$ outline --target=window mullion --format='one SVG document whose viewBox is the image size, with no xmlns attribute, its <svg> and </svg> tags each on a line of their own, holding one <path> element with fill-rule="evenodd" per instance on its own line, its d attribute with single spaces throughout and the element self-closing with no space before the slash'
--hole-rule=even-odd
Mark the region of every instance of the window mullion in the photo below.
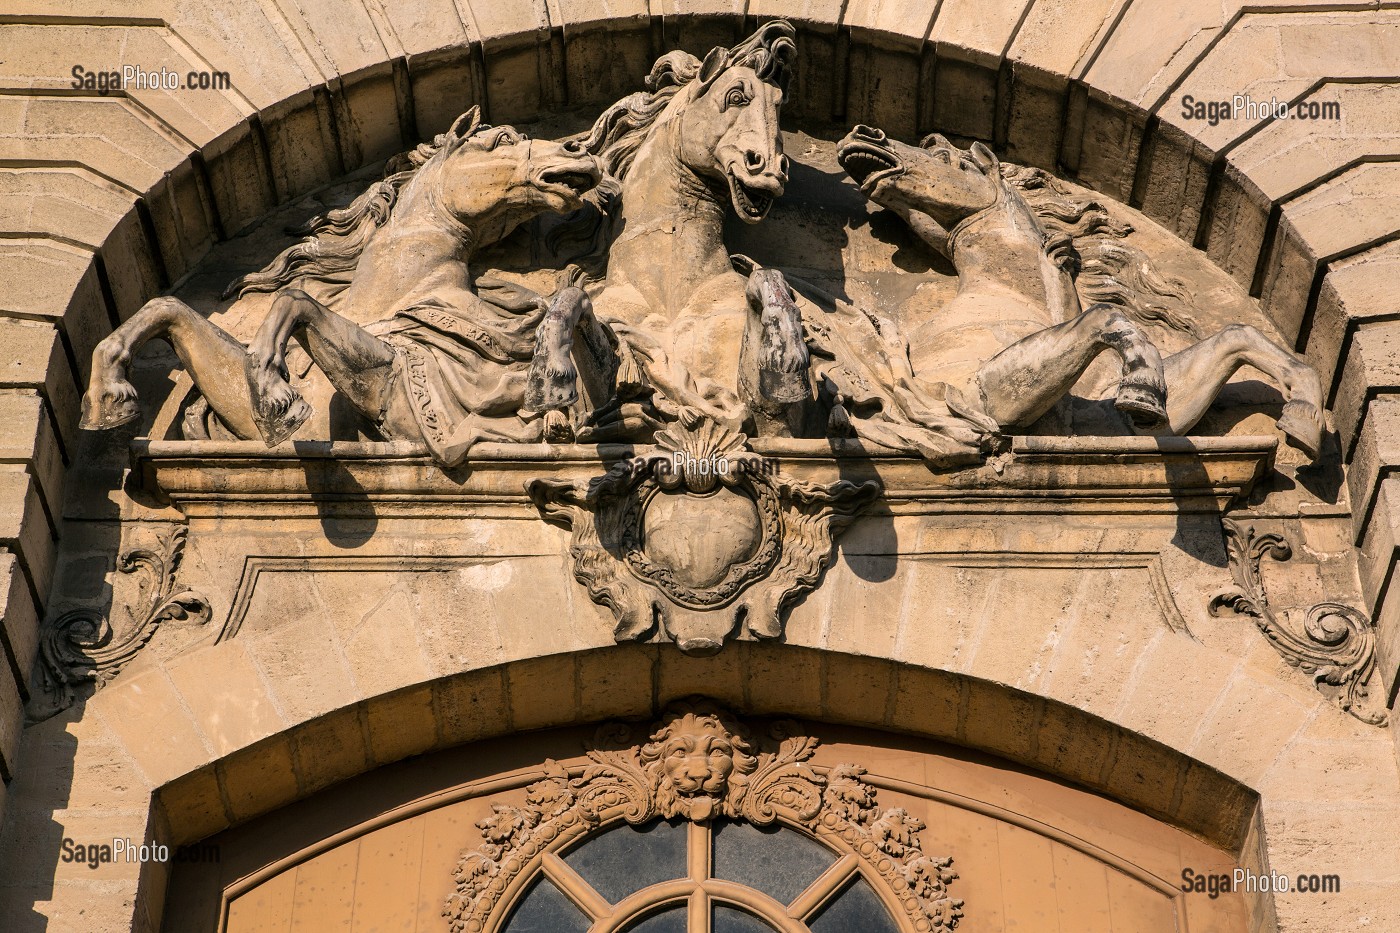
<svg viewBox="0 0 1400 933">
<path fill-rule="evenodd" d="M 711 933 L 711 911 L 709 898 L 703 884 L 712 876 L 712 843 L 710 822 L 693 822 L 688 824 L 687 849 L 688 876 L 696 885 L 688 901 L 688 933 Z"/>
<path fill-rule="evenodd" d="M 821 875 L 801 894 L 788 907 L 788 917 L 805 922 L 812 914 L 835 895 L 841 888 L 858 870 L 858 860 L 856 856 L 848 854 L 839 860 Z"/>
</svg>

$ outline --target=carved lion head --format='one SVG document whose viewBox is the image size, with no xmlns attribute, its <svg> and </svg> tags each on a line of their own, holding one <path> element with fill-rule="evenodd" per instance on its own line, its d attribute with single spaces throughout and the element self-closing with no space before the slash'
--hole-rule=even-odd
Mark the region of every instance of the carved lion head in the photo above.
<svg viewBox="0 0 1400 933">
<path fill-rule="evenodd" d="M 758 765 L 747 731 L 728 714 L 709 702 L 692 702 L 675 705 L 669 709 L 662 725 L 640 750 L 641 763 L 654 791 L 657 810 L 666 818 L 683 817 L 693 821 L 703 821 L 718 816 L 735 816 L 747 786 L 747 780 Z"/>
</svg>

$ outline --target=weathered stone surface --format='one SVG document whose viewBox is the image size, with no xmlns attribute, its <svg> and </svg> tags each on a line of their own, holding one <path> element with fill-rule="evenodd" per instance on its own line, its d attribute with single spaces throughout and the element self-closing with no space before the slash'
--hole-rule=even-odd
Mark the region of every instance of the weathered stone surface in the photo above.
<svg viewBox="0 0 1400 933">
<path fill-rule="evenodd" d="M 1210 5 L 812 3 L 784 9 L 727 2 L 346 5 L 326 0 L 284 9 L 137 2 L 116 19 L 19 0 L 0 44 L 0 143 L 13 236 L 0 257 L 19 267 L 0 287 L 9 394 L 0 398 L 12 517 L 0 563 L 4 623 L 16 664 L 33 655 L 37 621 L 22 560 L 56 531 L 62 451 L 98 451 L 119 478 L 126 451 L 76 443 L 77 393 L 111 310 L 122 321 L 185 273 L 179 294 L 249 338 L 267 302 L 224 314 L 210 292 L 270 257 L 266 230 L 204 252 L 288 199 L 444 130 L 471 102 L 487 102 L 493 124 L 631 94 L 655 56 L 678 44 L 701 56 L 776 14 L 798 19 L 800 50 L 782 108 L 809 136 L 787 135 L 791 192 L 754 231 L 726 232 L 719 255 L 742 251 L 867 309 L 944 308 L 958 286 L 942 259 L 842 181 L 829 142 L 859 118 L 910 141 L 933 129 L 979 138 L 1021 163 L 1071 169 L 1099 195 L 1134 201 L 1166 230 L 1116 204 L 1111 219 L 1140 227 L 1129 241 L 1190 285 L 1208 329 L 1245 321 L 1286 346 L 1305 336 L 1308 361 L 1337 392 L 1332 411 L 1349 469 L 1280 451 L 1277 477 L 1260 467 L 1273 439 L 1246 449 L 1117 439 L 1104 446 L 1018 439 L 995 464 L 931 470 L 915 458 L 857 457 L 756 442 L 782 473 L 809 483 L 879 478 L 897 493 L 845 536 L 820 587 L 789 612 L 785 643 L 739 641 L 711 660 L 683 657 L 667 645 L 611 646 L 613 617 L 569 579 L 566 537 L 531 514 L 522 481 L 545 472 L 582 482 L 601 471 L 595 451 L 497 461 L 489 450 L 449 477 L 418 447 L 159 450 L 133 486 L 75 496 L 69 524 L 158 516 L 145 494 L 162 487 L 188 512 L 195 541 L 178 579 L 206 590 L 231 639 L 201 651 L 158 640 L 138 668 L 91 698 L 75 723 L 31 726 L 13 760 L 16 709 L 0 730 L 4 759 L 22 772 L 0 795 L 14 817 L 3 833 L 51 846 L 44 860 L 0 859 L 0 928 L 154 929 L 167 880 L 110 865 L 95 873 L 56 860 L 61 836 L 205 836 L 386 763 L 484 738 L 612 717 L 650 718 L 658 701 L 698 690 L 753 711 L 851 723 L 982 748 L 1132 803 L 1113 824 L 1154 814 L 1290 874 L 1326 867 L 1344 874 L 1342 895 L 1256 899 L 1249 929 L 1319 930 L 1394 925 L 1395 758 L 1390 736 L 1343 715 L 1277 655 L 1249 617 L 1205 618 L 1204 604 L 1230 577 L 1210 528 L 1225 502 L 1254 487 L 1258 514 L 1283 513 L 1295 558 L 1266 571 L 1279 610 L 1362 594 L 1375 613 L 1384 694 L 1400 668 L 1400 604 L 1387 593 L 1394 560 L 1387 321 L 1392 315 L 1393 170 L 1364 161 L 1393 155 L 1391 85 L 1324 84 L 1345 107 L 1342 127 L 1278 122 L 1236 148 L 1212 182 L 1210 159 L 1248 127 L 1177 119 L 1181 93 L 1286 95 L 1330 78 L 1371 81 L 1395 62 L 1394 12 L 1370 9 L 1260 11 Z M 68 95 L 66 69 L 76 60 L 229 69 L 230 92 Z M 102 601 L 121 539 L 84 527 L 57 599 L 67 604 Z M 1280 400 L 1246 370 L 1201 430 L 1238 435 L 1271 431 Z M 963 810 L 935 810 L 970 879 L 994 870 Z M 1016 864 L 1086 899 L 1075 869 L 1045 843 Z M 479 772 L 536 764 L 523 740 L 494 744 Z M 593 113 L 554 114 L 529 132 L 541 142 L 584 127 Z M 295 208 L 297 221 L 363 191 L 364 178 Z M 1013 892 L 980 914 L 978 922 L 1028 923 Z M 1097 405 L 1119 374 L 1101 365 L 1074 393 Z M 738 345 L 704 337 L 673 345 L 693 363 Z M 942 781 L 975 767 L 960 754 L 929 758 Z M 1191 242 L 1201 217 L 1212 270 L 1166 232 Z M 1244 294 L 1259 267 L 1272 328 Z M 1067 422 L 1086 435 L 1114 416 L 1103 406 Z M 1113 843 L 1170 882 L 1180 868 Z M 448 834 L 468 832 L 487 810 L 440 819 Z M 162 358 L 150 357 L 140 391 L 160 393 Z M 1293 194 L 1356 158 L 1363 164 L 1309 193 Z M 420 909 L 435 918 L 445 894 L 425 885 Z M 903 748 L 865 751 L 880 768 L 909 754 Z M 366 843 L 362 859 L 402 852 L 385 839 Z M 1166 354 L 1185 349 L 1185 336 L 1156 328 Z M 1272 255 L 1257 259 L 1277 209 Z M 654 239 L 634 267 L 659 265 Z M 530 287 L 549 295 L 554 282 L 525 274 Z M 179 398 L 156 422 L 179 425 Z M 815 127 L 833 115 L 848 121 L 837 133 Z M 1182 898 L 1194 928 L 1213 924 Z M 1353 508 L 1361 550 L 1347 539 Z"/>
</svg>

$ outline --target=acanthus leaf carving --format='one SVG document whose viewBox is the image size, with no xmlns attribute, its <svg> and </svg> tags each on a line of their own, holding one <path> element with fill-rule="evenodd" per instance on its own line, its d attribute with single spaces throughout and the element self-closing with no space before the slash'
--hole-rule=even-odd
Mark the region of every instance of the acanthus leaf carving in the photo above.
<svg viewBox="0 0 1400 933">
<path fill-rule="evenodd" d="M 159 533 L 154 547 L 134 547 L 121 554 L 117 568 L 123 575 L 139 575 L 137 602 L 128 611 L 131 623 L 117 630 L 106 613 L 88 607 L 68 611 L 40 631 L 38 668 L 40 684 L 27 713 L 31 721 L 42 721 L 74 704 L 80 686 L 90 682 L 100 689 L 118 675 L 150 641 L 163 623 L 176 620 L 202 625 L 208 622 L 213 612 L 208 598 L 198 591 L 178 586 L 177 577 L 188 532 L 184 525 Z"/>
<path fill-rule="evenodd" d="M 1315 683 L 1339 688 L 1333 700 L 1342 709 L 1365 723 L 1384 726 L 1389 721 L 1386 711 L 1366 709 L 1367 686 L 1375 667 L 1375 635 L 1372 623 L 1361 611 L 1341 603 L 1326 601 L 1308 608 L 1301 626 L 1295 626 L 1288 613 L 1278 613 L 1270 606 L 1260 570 L 1264 556 L 1282 562 L 1292 558 L 1292 548 L 1281 534 L 1259 531 L 1252 525 L 1242 525 L 1230 519 L 1222 519 L 1230 560 L 1230 569 L 1235 585 L 1220 590 L 1211 600 L 1208 609 L 1214 616 L 1226 609 L 1252 617 L 1260 631 L 1289 664 L 1311 674 Z"/>
<path fill-rule="evenodd" d="M 637 826 L 659 818 L 703 823 L 726 818 L 764 826 L 780 821 L 810 833 L 854 854 L 900 895 L 897 899 L 917 929 L 953 931 L 963 915 L 963 901 L 950 896 L 949 886 L 957 877 L 950 857 L 926 854 L 921 836 L 926 825 L 902 808 L 879 807 L 876 789 L 863 779 L 865 770 L 853 764 L 839 764 L 825 773 L 809 763 L 820 745 L 817 739 L 799 734 L 794 723 L 776 723 L 763 742 L 733 714 L 706 699 L 695 697 L 672 704 L 642 741 L 614 749 L 626 727 L 605 726 L 586 753 L 590 763 L 575 777 L 554 761 L 546 762 L 546 776 L 527 787 L 524 806 L 496 806 L 491 815 L 477 824 L 484 842 L 463 854 L 454 873 L 456 887 L 443 908 L 453 933 L 480 933 L 509 908 L 505 895 L 547 852 L 560 851 L 599 825 L 620 819 Z"/>
</svg>

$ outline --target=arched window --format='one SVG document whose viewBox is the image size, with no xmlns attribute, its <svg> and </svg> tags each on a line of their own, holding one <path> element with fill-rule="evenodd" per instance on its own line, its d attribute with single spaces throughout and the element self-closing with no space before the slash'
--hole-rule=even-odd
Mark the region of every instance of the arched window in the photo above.
<svg viewBox="0 0 1400 933">
<path fill-rule="evenodd" d="M 593 834 L 559 854 L 546 854 L 536 875 L 507 916 L 501 933 L 901 933 L 892 911 L 861 871 L 860 860 L 854 853 L 841 854 L 806 833 L 780 823 L 763 827 L 726 819 L 707 823 L 655 820 L 641 827 L 622 823 Z"/>
<path fill-rule="evenodd" d="M 952 859 L 925 854 L 920 837 L 924 824 L 900 807 L 882 808 L 856 765 L 819 768 L 810 763 L 818 742 L 794 733 L 791 724 L 776 724 L 761 738 L 715 704 L 698 699 L 672 705 L 643 742 L 629 743 L 630 726 L 603 727 L 582 768 L 548 763 L 547 776 L 527 787 L 523 805 L 499 805 L 479 824 L 485 844 L 464 853 L 455 871 L 456 888 L 444 907 L 452 933 L 898 933 L 955 930 L 962 913 L 962 902 L 948 894 Z"/>
</svg>

